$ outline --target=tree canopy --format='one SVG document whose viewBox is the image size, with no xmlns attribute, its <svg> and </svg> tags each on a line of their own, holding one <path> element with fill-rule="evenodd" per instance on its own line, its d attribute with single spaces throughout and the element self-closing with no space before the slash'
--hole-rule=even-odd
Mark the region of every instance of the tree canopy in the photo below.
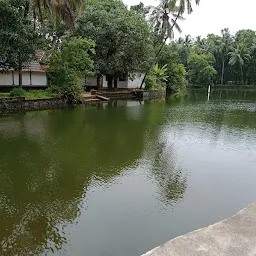
<svg viewBox="0 0 256 256">
<path fill-rule="evenodd" d="M 210 54 L 214 57 L 209 65 L 215 69 L 217 73 L 214 77 L 213 82 L 217 84 L 256 84 L 256 32 L 252 30 L 239 30 L 236 34 L 232 35 L 227 27 L 221 31 L 220 35 L 210 34 L 205 38 L 199 37 L 195 39 L 191 39 L 189 43 L 185 43 L 186 39 L 181 38 L 175 42 L 175 43 L 179 49 L 179 53 L 180 63 L 183 63 L 190 74 L 193 73 L 191 64 L 191 60 L 195 61 L 195 57 L 197 56 L 198 65 L 201 63 L 205 56 Z M 190 82 L 202 83 L 206 83 L 200 80 Z M 209 67 L 207 71 L 211 71 Z"/>
<path fill-rule="evenodd" d="M 109 0 L 98 1 L 98 0 L 87 6 L 80 19 L 78 19 L 77 24 L 76 35 L 93 40 L 96 44 L 96 54 L 94 58 L 95 66 L 95 72 L 98 74 L 106 74 L 114 77 L 136 72 L 145 72 L 149 67 L 153 57 L 154 57 L 154 51 L 151 31 L 143 15 L 132 9 L 130 11 L 121 1 Z"/>
<path fill-rule="evenodd" d="M 87 76 L 93 75 L 92 71 L 93 69 L 93 62 L 91 58 L 92 55 L 95 54 L 94 47 L 94 42 L 86 39 L 78 38 L 72 38 L 68 41 L 65 40 L 62 44 L 62 48 L 61 51 L 56 50 L 51 57 L 48 72 L 54 92 L 58 93 L 66 97 L 70 101 L 78 100 L 82 91 L 83 81 L 84 77 Z"/>
<path fill-rule="evenodd" d="M 0 66 L 4 69 L 9 68 L 13 68 L 21 71 L 23 65 L 27 65 L 30 60 L 32 59 L 35 52 L 38 35 L 34 29 L 31 20 L 26 18 L 23 18 L 22 14 L 21 9 L 12 4 L 11 5 L 11 1 L 0 0 L 0 55 L 1 59 Z M 20 74 L 19 81 L 19 85 L 22 86 L 21 76 Z"/>
</svg>

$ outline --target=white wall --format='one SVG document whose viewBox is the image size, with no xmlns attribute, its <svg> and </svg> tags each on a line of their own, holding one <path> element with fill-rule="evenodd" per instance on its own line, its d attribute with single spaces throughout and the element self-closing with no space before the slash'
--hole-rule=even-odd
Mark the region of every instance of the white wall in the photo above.
<svg viewBox="0 0 256 256">
<path fill-rule="evenodd" d="M 14 74 L 14 85 L 17 86 L 19 85 L 19 77 L 18 72 L 15 71 Z"/>
<path fill-rule="evenodd" d="M 124 81 L 119 81 L 119 78 L 118 81 L 117 87 L 120 88 L 128 88 L 128 80 Z"/>
<path fill-rule="evenodd" d="M 47 85 L 47 77 L 45 72 L 34 72 L 33 70 L 31 77 L 31 82 L 32 86 L 39 86 L 46 87 Z"/>
<path fill-rule="evenodd" d="M 31 76 L 31 84 L 30 82 L 30 72 L 28 71 L 23 71 L 22 74 L 22 85 L 27 87 L 31 86 L 31 87 L 35 86 L 36 87 L 46 87 L 47 85 L 47 77 L 45 72 L 38 72 L 32 71 Z M 7 72 L 9 73 L 0 73 L 0 86 L 9 86 L 7 87 L 18 86 L 19 84 L 19 76 L 17 71 L 14 72 L 14 86 L 13 83 L 12 71 Z"/>
<path fill-rule="evenodd" d="M 119 81 L 119 77 L 118 80 L 117 88 L 122 88 L 120 89 L 127 88 L 128 88 L 128 83 L 127 79 L 126 81 Z M 107 79 L 106 81 L 106 77 L 107 76 L 103 75 L 103 88 L 108 88 Z M 114 87 L 114 79 L 113 81 L 113 89 Z"/>
<path fill-rule="evenodd" d="M 12 86 L 13 83 L 12 72 L 7 72 L 9 73 L 0 73 L 0 86 Z"/>
<path fill-rule="evenodd" d="M 95 76 L 93 77 L 86 77 L 86 85 L 89 86 L 97 86 L 97 77 Z"/>
<path fill-rule="evenodd" d="M 103 88 L 108 88 L 107 80 L 106 79 L 106 75 L 103 75 Z"/>
<path fill-rule="evenodd" d="M 30 72 L 26 71 L 25 73 L 23 70 L 22 75 L 22 85 L 25 86 L 30 86 Z M 17 84 L 15 85 L 18 85 L 18 81 Z"/>
<path fill-rule="evenodd" d="M 140 86 L 144 76 L 145 75 L 140 73 L 136 73 L 130 77 L 129 78 L 128 83 L 128 87 L 129 89 L 133 89 L 140 88 Z M 142 87 L 143 89 L 145 86 L 145 82 Z"/>
<path fill-rule="evenodd" d="M 131 89 L 139 88 L 143 79 L 144 75 L 144 74 L 137 73 L 127 79 L 129 80 L 127 81 L 119 81 L 119 78 L 118 81 L 118 88 L 122 89 L 126 88 Z M 104 74 L 103 77 L 103 88 L 108 88 L 107 81 L 106 82 L 106 77 Z M 146 84 L 143 84 L 143 89 L 145 85 Z M 114 86 L 114 80 L 113 82 L 113 88 Z"/>
</svg>

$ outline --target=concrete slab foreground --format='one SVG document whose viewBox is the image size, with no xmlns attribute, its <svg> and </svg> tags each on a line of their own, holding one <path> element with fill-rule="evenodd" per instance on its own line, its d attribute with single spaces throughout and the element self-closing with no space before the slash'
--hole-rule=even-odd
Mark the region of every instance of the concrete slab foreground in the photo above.
<svg viewBox="0 0 256 256">
<path fill-rule="evenodd" d="M 256 203 L 253 203 L 239 212 L 229 219 L 222 221 L 210 226 L 184 235 L 171 240 L 147 253 L 143 256 L 256 256 Z"/>
</svg>

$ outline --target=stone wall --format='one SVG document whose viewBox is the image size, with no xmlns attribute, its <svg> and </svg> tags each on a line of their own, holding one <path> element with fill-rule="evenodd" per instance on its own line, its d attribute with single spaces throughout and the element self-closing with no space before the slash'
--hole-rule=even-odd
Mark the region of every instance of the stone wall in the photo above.
<svg viewBox="0 0 256 256">
<path fill-rule="evenodd" d="M 144 90 L 139 91 L 135 91 L 134 93 L 136 97 L 137 98 L 141 100 L 149 100 L 154 99 L 165 98 L 166 96 L 166 88 L 161 88 L 163 89 L 148 91 L 142 91 Z"/>
<path fill-rule="evenodd" d="M 30 100 L 26 100 L 25 97 L 14 97 L 10 98 L 0 98 L 0 113 L 11 112 L 27 111 L 34 110 L 48 109 L 55 108 L 60 108 L 67 107 L 68 105 L 67 101 L 65 99 L 59 98 L 39 99 Z"/>
</svg>

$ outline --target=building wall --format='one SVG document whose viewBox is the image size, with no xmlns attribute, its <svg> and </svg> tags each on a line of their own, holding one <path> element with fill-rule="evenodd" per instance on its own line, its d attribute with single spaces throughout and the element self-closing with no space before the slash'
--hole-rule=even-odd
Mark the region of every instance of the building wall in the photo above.
<svg viewBox="0 0 256 256">
<path fill-rule="evenodd" d="M 93 77 L 87 77 L 86 80 L 86 86 L 97 86 L 97 77 L 95 76 Z"/>
<path fill-rule="evenodd" d="M 128 88 L 128 80 L 124 81 L 120 81 L 118 78 L 118 88 L 123 88 L 121 89 Z"/>
<path fill-rule="evenodd" d="M 39 86 L 46 87 L 47 85 L 47 77 L 45 72 L 35 72 L 33 71 L 31 75 L 31 82 L 32 86 Z"/>
<path fill-rule="evenodd" d="M 47 77 L 45 72 L 38 72 L 32 71 L 31 76 L 31 84 L 30 81 L 30 72 L 28 71 L 23 71 L 22 74 L 22 82 L 23 86 L 27 87 L 31 86 L 31 87 L 35 86 L 36 87 L 46 87 L 47 85 Z M 14 72 L 14 86 L 13 83 L 12 71 L 7 72 L 9 73 L 0 73 L 0 86 L 11 87 L 15 87 L 19 85 L 19 76 L 17 71 Z"/>
<path fill-rule="evenodd" d="M 106 75 L 103 75 L 103 88 L 108 88 L 106 77 Z"/>
<path fill-rule="evenodd" d="M 0 86 L 12 86 L 13 84 L 13 82 L 12 73 L 10 72 L 6 73 L 0 73 Z"/>
<path fill-rule="evenodd" d="M 136 73 L 134 76 L 130 77 L 129 78 L 128 83 L 128 87 L 129 89 L 133 89 L 140 88 L 140 86 L 144 76 L 144 74 Z M 144 88 L 145 84 L 144 83 L 142 88 Z"/>
<path fill-rule="evenodd" d="M 119 78 L 118 81 L 118 88 L 122 89 L 126 88 L 130 89 L 134 89 L 139 88 L 143 79 L 144 75 L 139 73 L 137 73 L 131 77 L 128 78 L 128 81 L 119 81 Z M 108 88 L 105 74 L 103 77 L 103 88 Z M 146 84 L 143 84 L 143 89 L 145 85 Z"/>
<path fill-rule="evenodd" d="M 25 86 L 29 86 L 30 84 L 30 72 L 27 71 L 23 71 L 22 74 L 22 85 Z M 18 86 L 19 84 L 19 76 L 18 72 L 15 71 L 14 74 L 14 82 L 15 86 Z"/>
</svg>

